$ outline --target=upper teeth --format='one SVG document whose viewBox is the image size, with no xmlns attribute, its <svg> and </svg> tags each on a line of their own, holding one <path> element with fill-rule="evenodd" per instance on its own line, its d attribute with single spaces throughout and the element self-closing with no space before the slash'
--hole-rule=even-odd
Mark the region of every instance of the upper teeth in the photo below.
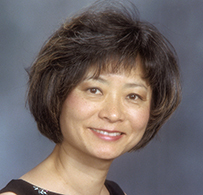
<svg viewBox="0 0 203 195">
<path fill-rule="evenodd" d="M 122 134 L 118 132 L 112 132 L 112 133 L 105 131 L 101 130 L 91 129 L 94 131 L 104 135 L 114 136 L 118 136 Z"/>
</svg>

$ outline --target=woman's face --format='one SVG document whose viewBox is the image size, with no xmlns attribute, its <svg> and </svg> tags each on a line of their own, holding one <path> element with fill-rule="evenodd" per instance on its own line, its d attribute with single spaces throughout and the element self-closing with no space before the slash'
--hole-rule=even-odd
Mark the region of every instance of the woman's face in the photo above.
<svg viewBox="0 0 203 195">
<path fill-rule="evenodd" d="M 150 114 L 151 90 L 146 81 L 142 79 L 142 72 L 139 63 L 136 69 L 130 73 L 124 73 L 115 74 L 105 73 L 100 75 L 97 79 L 91 78 L 91 73 L 80 83 L 76 87 L 68 96 L 63 105 L 60 120 L 61 129 L 63 136 L 63 143 L 62 141 L 63 148 L 67 148 L 68 154 L 86 155 L 102 159 L 113 159 L 130 150 L 141 140 L 147 126 Z"/>
</svg>

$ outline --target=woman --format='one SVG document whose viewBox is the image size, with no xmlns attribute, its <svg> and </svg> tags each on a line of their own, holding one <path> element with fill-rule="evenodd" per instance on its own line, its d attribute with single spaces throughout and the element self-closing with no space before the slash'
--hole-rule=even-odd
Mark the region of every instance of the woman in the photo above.
<svg viewBox="0 0 203 195">
<path fill-rule="evenodd" d="M 171 115 L 177 107 L 180 101 L 180 91 L 179 72 L 174 50 L 170 44 L 158 31 L 154 26 L 139 20 L 134 9 L 129 10 L 118 3 L 103 1 L 96 3 L 85 11 L 66 21 L 43 46 L 29 73 L 29 82 L 28 101 L 30 109 L 37 123 L 39 131 L 57 144 L 50 156 L 37 166 L 17 180 L 12 180 L 0 193 L 6 195 L 40 194 L 97 195 L 123 195 L 124 193 L 116 183 L 106 180 L 107 173 L 113 160 L 126 152 L 140 149 L 146 145 L 155 135 L 163 124 Z"/>
</svg>

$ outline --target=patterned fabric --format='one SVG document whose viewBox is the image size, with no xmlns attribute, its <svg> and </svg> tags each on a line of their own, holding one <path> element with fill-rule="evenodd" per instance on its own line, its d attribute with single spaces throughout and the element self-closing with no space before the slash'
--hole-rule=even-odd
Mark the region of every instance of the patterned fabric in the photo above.
<svg viewBox="0 0 203 195">
<path fill-rule="evenodd" d="M 23 180 L 19 179 L 16 180 L 12 180 L 8 183 L 6 187 L 1 190 L 0 193 L 7 192 L 13 192 L 17 194 L 18 195 L 61 195 L 56 193 L 50 192 L 48 192 L 48 191 L 33 185 Z"/>
<path fill-rule="evenodd" d="M 45 190 L 45 189 L 40 188 L 25 181 L 20 179 L 16 179 L 18 180 L 12 180 L 8 183 L 6 187 L 1 190 L 0 189 L 0 193 L 7 192 L 13 192 L 19 195 L 55 195 L 62 195 L 60 194 L 59 194 Z M 125 195 L 121 188 L 116 183 L 112 181 L 106 180 L 105 185 L 108 190 L 110 194 L 111 195 Z"/>
<path fill-rule="evenodd" d="M 34 190 L 38 191 L 38 194 L 44 195 L 48 195 L 48 191 L 40 188 L 36 186 L 33 186 Z"/>
</svg>

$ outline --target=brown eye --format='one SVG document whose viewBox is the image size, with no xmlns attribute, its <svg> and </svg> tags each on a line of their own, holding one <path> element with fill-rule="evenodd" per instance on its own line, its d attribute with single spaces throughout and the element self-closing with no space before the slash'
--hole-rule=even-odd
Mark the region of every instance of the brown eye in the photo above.
<svg viewBox="0 0 203 195">
<path fill-rule="evenodd" d="M 135 94 L 129 94 L 128 97 L 129 99 L 134 100 L 141 99 L 139 95 Z"/>
<path fill-rule="evenodd" d="M 90 93 L 95 94 L 102 94 L 101 90 L 97 88 L 90 88 L 88 89 Z"/>
</svg>

